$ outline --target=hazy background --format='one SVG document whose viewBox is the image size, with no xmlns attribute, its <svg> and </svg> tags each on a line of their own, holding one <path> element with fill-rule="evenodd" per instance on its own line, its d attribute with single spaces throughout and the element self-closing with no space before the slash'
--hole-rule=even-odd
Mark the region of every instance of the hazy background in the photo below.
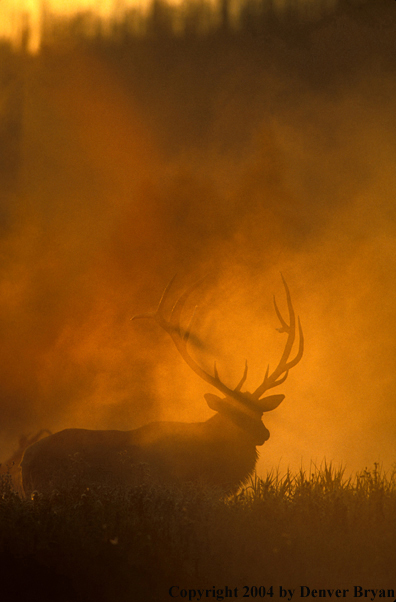
<svg viewBox="0 0 396 602">
<path fill-rule="evenodd" d="M 229 386 L 236 386 L 247 358 L 249 365 L 248 391 L 260 385 L 268 362 L 275 367 L 284 344 L 272 303 L 273 292 L 284 312 L 284 292 L 279 272 L 284 273 L 305 333 L 306 349 L 303 360 L 276 391 L 287 394 L 283 405 L 263 418 L 272 435 L 262 449 L 258 473 L 279 465 L 282 470 L 328 459 L 355 471 L 380 461 L 388 470 L 395 461 L 396 407 L 395 389 L 396 161 L 396 4 L 345 2 L 314 17 L 290 12 L 281 17 L 269 9 L 264 16 L 249 8 L 237 28 L 220 4 L 216 26 L 202 27 L 202 11 L 183 21 L 176 34 L 159 2 L 146 18 L 144 33 L 134 34 L 128 15 L 109 31 L 92 28 L 92 14 L 62 22 L 47 18 L 43 49 L 34 55 L 1 47 L 0 277 L 0 459 L 5 460 L 18 445 L 19 436 L 45 428 L 55 431 L 67 427 L 132 429 L 152 420 L 203 421 L 212 415 L 202 396 L 211 389 L 184 364 L 168 335 L 153 322 L 130 320 L 134 314 L 155 309 L 166 283 L 177 272 L 169 306 L 185 286 L 209 274 L 186 308 L 186 325 L 193 307 L 198 304 L 191 353 L 210 371 L 216 358 L 220 375 Z"/>
</svg>

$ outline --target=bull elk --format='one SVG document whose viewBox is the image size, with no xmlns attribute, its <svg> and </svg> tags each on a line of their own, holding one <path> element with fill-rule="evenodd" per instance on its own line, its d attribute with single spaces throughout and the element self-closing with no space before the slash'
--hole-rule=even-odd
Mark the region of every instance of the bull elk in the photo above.
<svg viewBox="0 0 396 602">
<path fill-rule="evenodd" d="M 288 287 L 282 275 L 289 316 L 288 322 L 283 318 L 274 299 L 274 306 L 281 325 L 278 331 L 288 336 L 278 366 L 270 373 L 268 366 L 262 383 L 252 392 L 241 390 L 246 380 L 248 368 L 246 362 L 242 378 L 233 390 L 220 380 L 216 364 L 212 374 L 203 369 L 191 356 L 187 348 L 191 326 L 184 330 L 181 325 L 181 315 L 187 299 L 199 283 L 184 292 L 177 300 L 168 319 L 164 316 L 164 308 L 173 279 L 166 288 L 156 311 L 133 317 L 154 319 L 171 337 L 182 358 L 195 373 L 222 393 L 222 398 L 209 392 L 204 397 L 209 406 L 216 414 L 204 422 L 192 423 L 170 422 L 152 422 L 132 431 L 69 429 L 63 430 L 37 442 L 26 449 L 21 466 L 23 487 L 26 495 L 30 496 L 34 490 L 48 494 L 54 489 L 70 487 L 77 482 L 82 486 L 132 486 L 142 481 L 142 466 L 146 468 L 152 480 L 164 483 L 178 483 L 191 482 L 218 487 L 228 492 L 235 491 L 253 472 L 258 456 L 256 446 L 261 446 L 269 437 L 269 432 L 262 422 L 262 414 L 274 409 L 285 399 L 283 394 L 264 396 L 267 391 L 285 382 L 290 370 L 302 358 L 304 341 L 300 322 L 297 318 L 299 343 L 295 357 L 289 360 L 296 337 L 296 319 Z"/>
</svg>

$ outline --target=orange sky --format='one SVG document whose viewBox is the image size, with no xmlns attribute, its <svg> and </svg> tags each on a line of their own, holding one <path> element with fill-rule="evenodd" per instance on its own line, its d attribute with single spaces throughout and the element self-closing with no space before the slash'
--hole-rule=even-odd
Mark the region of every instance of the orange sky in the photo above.
<svg viewBox="0 0 396 602">
<path fill-rule="evenodd" d="M 309 62 L 302 43 L 296 49 L 268 43 L 272 56 L 268 64 L 260 46 L 249 51 L 185 53 L 136 54 L 134 63 L 106 61 L 94 53 L 67 49 L 30 60 L 25 71 L 23 126 L 20 143 L 22 160 L 16 191 L 3 201 L 6 218 L 0 243 L 3 271 L 0 281 L 0 328 L 2 335 L 0 370 L 2 424 L 1 459 L 20 437 L 44 428 L 133 428 L 153 420 L 202 420 L 212 415 L 202 395 L 210 390 L 182 361 L 168 336 L 150 322 L 131 322 L 132 315 L 154 309 L 165 285 L 177 272 L 174 294 L 203 274 L 212 274 L 191 301 L 199 305 L 191 347 L 204 367 L 211 369 L 216 358 L 220 375 L 229 386 L 236 386 L 247 358 L 249 363 L 248 390 L 258 387 L 268 362 L 274 366 L 283 345 L 271 299 L 274 292 L 282 311 L 285 297 L 279 273 L 284 273 L 305 332 L 305 356 L 278 392 L 287 395 L 283 404 L 264 418 L 272 436 L 262 449 L 261 469 L 329 459 L 357 470 L 378 460 L 388 467 L 394 462 L 396 413 L 394 372 L 396 315 L 395 170 L 396 85 L 391 70 L 381 69 L 396 53 L 382 52 L 378 37 L 369 22 L 341 28 L 326 24 L 311 35 Z M 385 30 L 380 39 L 394 45 L 393 31 Z"/>
</svg>

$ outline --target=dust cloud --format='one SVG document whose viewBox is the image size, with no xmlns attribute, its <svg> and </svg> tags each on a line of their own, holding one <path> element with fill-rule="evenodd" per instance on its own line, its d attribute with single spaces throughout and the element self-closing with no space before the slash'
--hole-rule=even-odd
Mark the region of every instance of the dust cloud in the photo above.
<svg viewBox="0 0 396 602">
<path fill-rule="evenodd" d="M 202 396 L 209 388 L 184 364 L 167 334 L 152 321 L 131 321 L 132 315 L 155 309 L 166 283 L 177 273 L 167 308 L 186 286 L 206 275 L 201 287 L 193 292 L 184 316 L 186 323 L 197 304 L 191 352 L 208 371 L 216 360 L 221 378 L 231 387 L 239 381 L 247 358 L 250 372 L 245 387 L 253 391 L 260 383 L 268 363 L 274 368 L 284 345 L 272 303 L 274 292 L 282 312 L 287 312 L 280 272 L 286 277 L 305 334 L 305 355 L 278 391 L 287 394 L 281 406 L 263 419 L 272 436 L 262 449 L 258 471 L 332 461 L 354 471 L 379 462 L 388 470 L 395 460 L 396 401 L 395 397 L 396 139 L 394 30 L 378 8 L 378 20 L 364 19 L 364 11 L 337 12 L 306 27 L 274 27 L 261 36 L 223 32 L 206 38 L 162 38 L 112 44 L 53 44 L 34 56 L 21 56 L 17 73 L 23 84 L 18 170 L 11 184 L 5 171 L 1 213 L 0 352 L 1 455 L 4 460 L 13 451 L 20 436 L 46 429 L 54 431 L 67 427 L 131 429 L 153 420 L 203 421 L 212 414 Z"/>
</svg>

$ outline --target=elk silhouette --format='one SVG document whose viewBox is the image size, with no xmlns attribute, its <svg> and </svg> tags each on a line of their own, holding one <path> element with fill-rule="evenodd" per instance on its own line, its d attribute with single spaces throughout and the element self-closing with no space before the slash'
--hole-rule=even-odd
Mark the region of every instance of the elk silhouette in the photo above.
<svg viewBox="0 0 396 602">
<path fill-rule="evenodd" d="M 208 393 L 204 395 L 206 402 L 216 414 L 204 422 L 193 423 L 171 422 L 152 422 L 132 431 L 67 429 L 44 438 L 27 448 L 22 461 L 22 481 L 25 494 L 29 496 L 36 490 L 47 494 L 54 490 L 77 486 L 131 486 L 141 483 L 145 473 L 152 480 L 168 484 L 191 482 L 217 487 L 227 492 L 235 491 L 253 473 L 258 456 L 256 446 L 261 446 L 269 437 L 269 432 L 262 422 L 263 413 L 274 409 L 284 400 L 284 395 L 271 395 L 263 398 L 264 393 L 285 381 L 291 368 L 299 362 L 303 354 L 304 340 L 299 318 L 297 319 L 299 340 L 297 354 L 289 360 L 296 337 L 296 319 L 288 287 L 282 275 L 289 316 L 288 323 L 282 316 L 274 299 L 274 307 L 281 324 L 278 332 L 287 334 L 286 344 L 277 367 L 270 374 L 268 365 L 263 381 L 254 392 L 240 391 L 247 378 L 248 367 L 246 362 L 242 378 L 235 388 L 231 389 L 221 381 L 215 362 L 213 375 L 206 371 L 192 358 L 187 349 L 191 326 L 184 330 L 181 325 L 181 315 L 187 299 L 200 282 L 191 287 L 180 296 L 173 307 L 168 321 L 163 312 L 173 279 L 166 288 L 155 312 L 134 316 L 134 318 L 152 318 L 170 335 L 181 356 L 195 373 L 222 393 L 223 397 Z"/>
</svg>

